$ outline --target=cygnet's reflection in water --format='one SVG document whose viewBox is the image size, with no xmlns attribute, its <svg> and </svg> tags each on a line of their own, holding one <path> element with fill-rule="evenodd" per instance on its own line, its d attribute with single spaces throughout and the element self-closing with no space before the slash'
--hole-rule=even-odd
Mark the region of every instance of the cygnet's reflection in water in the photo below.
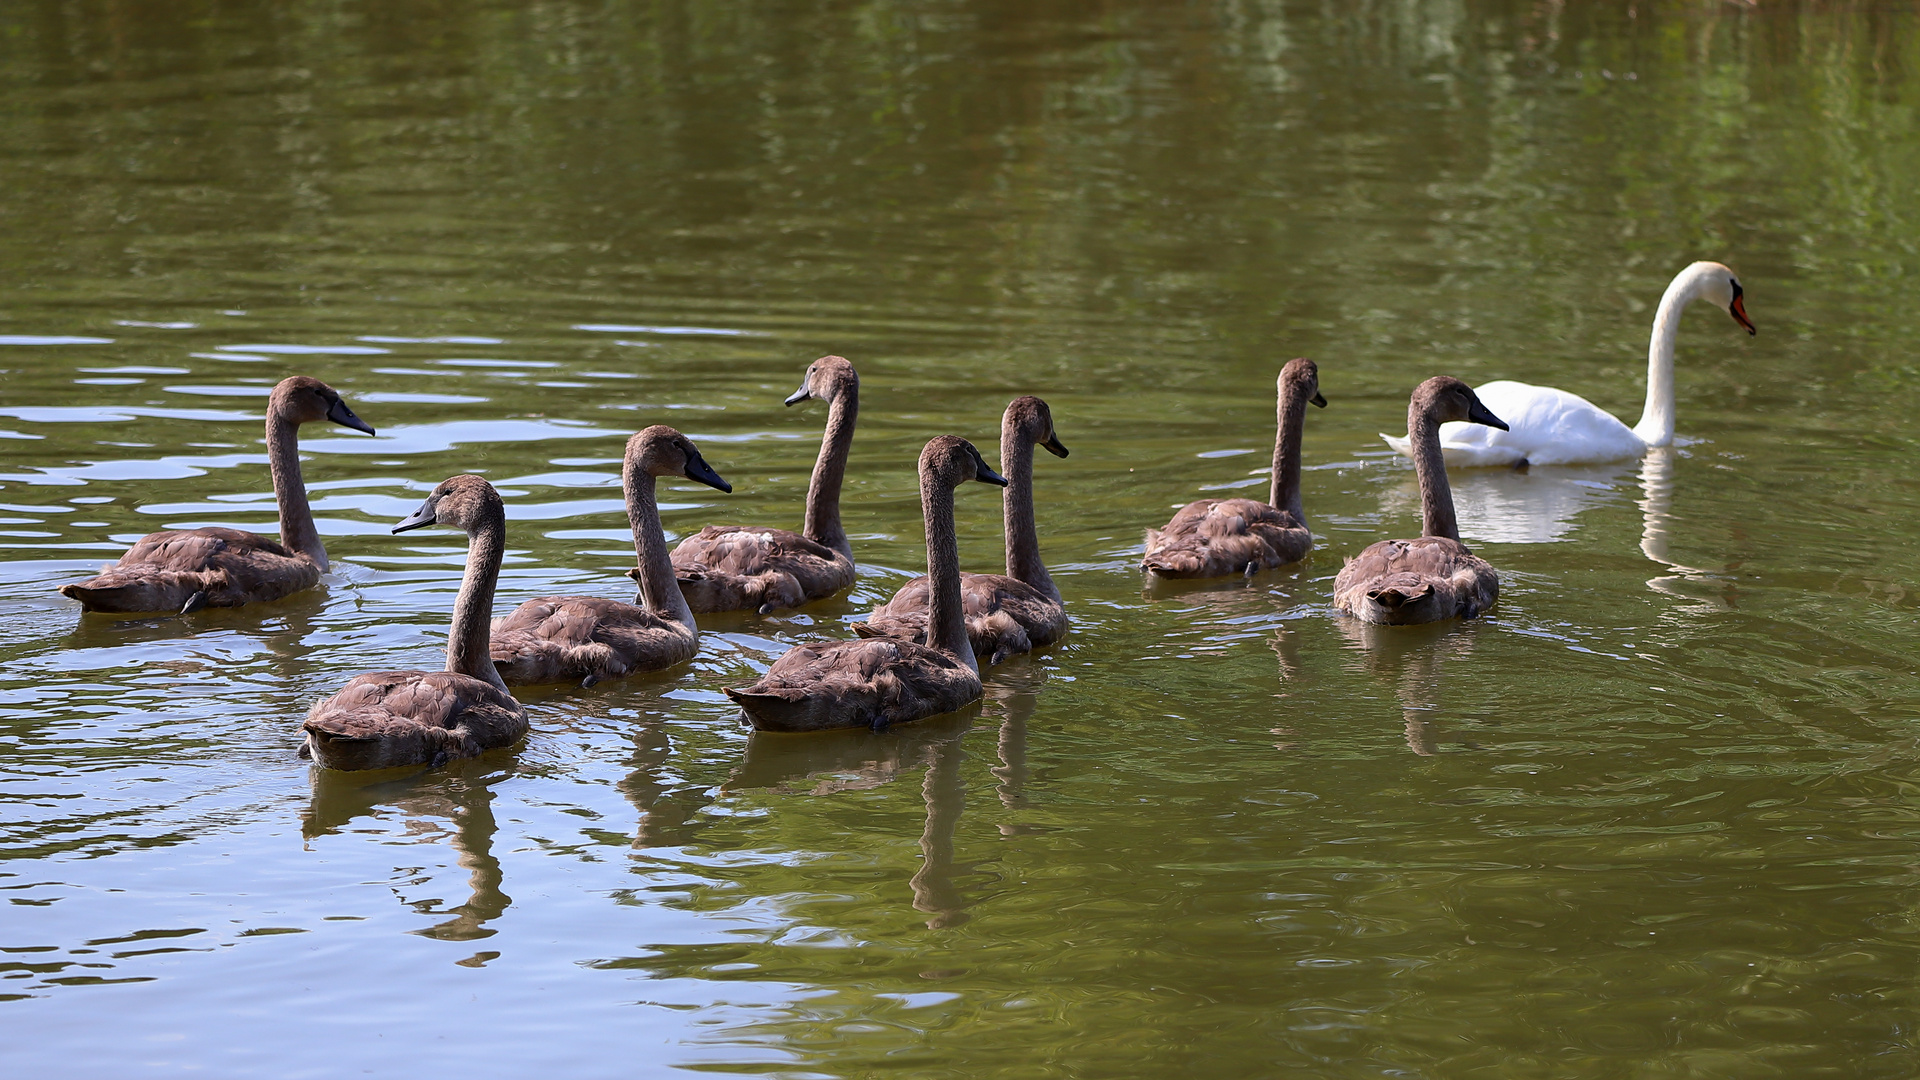
<svg viewBox="0 0 1920 1080">
<path fill-rule="evenodd" d="M 668 724 L 659 719 L 649 719 L 634 733 L 634 752 L 627 762 L 634 770 L 616 786 L 640 814 L 633 848 L 661 848 L 680 847 L 691 843 L 699 828 L 696 818 L 701 809 L 713 801 L 714 796 L 709 786 L 689 784 L 669 771 L 674 749 Z"/>
<path fill-rule="evenodd" d="M 99 613 L 84 614 L 61 645 L 71 651 L 156 644 L 157 657 L 147 662 L 175 671 L 196 671 L 207 665 L 180 655 L 192 651 L 194 639 L 237 635 L 258 641 L 266 650 L 263 659 L 279 686 L 303 686 L 312 666 L 308 640 L 318 626 L 332 624 L 325 612 L 330 602 L 348 611 L 354 599 L 345 589 L 331 595 L 325 588 L 304 590 L 277 601 L 254 603 L 235 607 L 205 608 L 188 615 L 122 617 Z M 232 648 L 225 648 L 221 666 L 229 673 L 235 663 L 252 663 L 252 657 L 231 657 Z M 302 713 L 311 701 L 300 704 Z"/>
<path fill-rule="evenodd" d="M 1402 708 L 1407 745 L 1416 755 L 1431 756 L 1441 751 L 1442 738 L 1434 723 L 1439 711 L 1444 666 L 1467 658 L 1482 627 L 1477 621 L 1432 623 L 1408 626 L 1384 626 L 1342 617 L 1335 621 L 1368 672 L 1392 679 Z M 1464 749 L 1478 749 L 1476 742 L 1455 740 Z"/>
<path fill-rule="evenodd" d="M 1045 681 L 1044 668 L 1021 657 L 989 672 L 984 703 L 962 712 L 881 732 L 839 731 L 796 736 L 756 732 L 751 736 L 745 756 L 725 787 L 729 789 L 774 787 L 815 796 L 887 785 L 918 766 L 924 769 L 921 788 L 926 814 L 920 845 L 923 860 L 909 881 L 913 907 L 929 916 L 925 924 L 932 930 L 965 924 L 969 902 L 955 880 L 974 871 L 973 864 L 955 864 L 955 835 L 965 804 L 964 739 L 981 715 L 999 714 L 995 793 L 1004 807 L 1017 810 L 1027 806 L 1027 728 Z M 1001 824 L 1001 835 L 1013 836 L 1035 831 L 1025 825 Z"/>
<path fill-rule="evenodd" d="M 955 927 L 967 920 L 965 899 L 954 884 L 953 838 L 964 804 L 964 784 L 959 770 L 964 757 L 961 742 L 981 713 L 978 703 L 963 711 L 878 732 L 839 730 L 796 735 L 755 731 L 750 738 L 746 753 L 724 789 L 778 788 L 797 794 L 823 795 L 878 787 L 898 779 L 902 772 L 924 765 L 922 791 L 926 806 L 926 822 L 921 839 L 922 864 L 910 880 L 914 908 L 929 914 L 928 928 Z"/>
<path fill-rule="evenodd" d="M 468 872 L 469 897 L 463 904 L 423 913 L 450 915 L 447 920 L 415 932 L 438 940 L 469 941 L 487 938 L 496 932 L 486 924 L 504 914 L 512 899 L 501 890 L 503 876 L 499 862 L 490 851 L 496 830 L 491 785 L 511 775 L 481 758 L 390 779 L 368 779 L 366 774 L 338 772 L 317 767 L 311 770 L 312 795 L 301 829 L 306 840 L 338 832 L 358 817 L 386 818 L 381 807 L 397 808 L 405 817 L 405 833 L 427 844 L 450 840 L 459 866 Z M 475 967 L 498 954 L 482 954 L 459 962 Z M 384 770 L 389 778 L 401 770 Z"/>
<path fill-rule="evenodd" d="M 1561 465 L 1528 469 L 1498 468 L 1450 469 L 1448 474 L 1462 540 L 1496 543 L 1545 543 L 1558 541 L 1574 528 L 1576 515 L 1588 508 L 1618 498 L 1618 485 L 1635 467 L 1631 460 L 1584 466 Z M 1389 489 L 1382 508 L 1386 513 L 1419 515 L 1420 507 L 1419 483 L 1409 467 L 1403 482 Z"/>
<path fill-rule="evenodd" d="M 1688 610 L 1707 615 L 1737 607 L 1737 590 L 1732 582 L 1710 571 L 1679 564 L 1670 557 L 1669 546 L 1675 471 L 1678 455 L 1673 447 L 1657 447 L 1649 450 L 1638 468 L 1643 497 L 1639 502 L 1643 520 L 1641 549 L 1647 558 L 1663 565 L 1674 572 L 1649 579 L 1646 585 L 1655 592 L 1695 602 Z"/>
</svg>

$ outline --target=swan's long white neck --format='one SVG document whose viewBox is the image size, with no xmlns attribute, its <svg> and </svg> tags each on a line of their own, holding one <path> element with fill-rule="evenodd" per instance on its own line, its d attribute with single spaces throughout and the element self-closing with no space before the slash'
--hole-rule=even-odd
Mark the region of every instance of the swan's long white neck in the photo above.
<svg viewBox="0 0 1920 1080">
<path fill-rule="evenodd" d="M 1646 401 L 1642 416 L 1632 431 L 1649 446 L 1666 446 L 1672 443 L 1675 433 L 1674 357 L 1681 316 L 1685 307 L 1698 297 L 1711 272 L 1721 268 L 1710 262 L 1695 262 L 1676 276 L 1665 291 L 1655 315 L 1650 342 Z"/>
</svg>

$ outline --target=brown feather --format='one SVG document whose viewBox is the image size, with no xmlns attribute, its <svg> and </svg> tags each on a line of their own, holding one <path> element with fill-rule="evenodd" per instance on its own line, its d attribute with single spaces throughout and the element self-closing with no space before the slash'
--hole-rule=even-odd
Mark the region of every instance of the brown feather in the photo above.
<svg viewBox="0 0 1920 1080">
<path fill-rule="evenodd" d="M 178 612 L 195 593 L 205 592 L 204 607 L 230 607 L 252 602 L 276 600 L 318 584 L 320 568 L 304 555 L 290 553 L 276 541 L 241 530 L 211 527 L 191 530 L 155 532 L 140 539 L 122 558 L 91 579 L 61 586 L 59 591 L 91 610 L 124 613 Z"/>
<path fill-rule="evenodd" d="M 316 764 L 332 769 L 355 770 L 422 764 L 435 765 L 517 743 L 529 731 L 525 710 L 510 694 L 480 679 L 452 672 L 388 671 L 358 675 L 333 695 L 314 704 L 303 725 L 309 750 Z"/>
<path fill-rule="evenodd" d="M 967 632 L 975 655 L 991 665 L 1060 640 L 1071 625 L 1064 604 L 1022 581 L 1003 575 L 961 574 L 961 589 Z M 884 637 L 926 644 L 931 596 L 929 580 L 923 575 L 907 582 L 888 602 L 875 609 L 867 622 L 854 624 L 854 630 L 863 637 Z"/>
<path fill-rule="evenodd" d="M 746 688 L 725 691 L 746 713 L 756 730 L 798 732 L 857 727 L 877 729 L 954 711 L 981 696 L 978 672 L 943 651 L 906 641 L 881 639 L 811 643 L 797 646 L 781 656 L 761 679 Z"/>
<path fill-rule="evenodd" d="M 662 617 L 640 606 L 613 600 L 581 596 L 542 597 L 523 603 L 506 617 L 492 620 L 490 653 L 502 677 L 510 686 L 618 678 L 637 671 L 667 668 L 693 658 L 699 641 L 693 628 Z"/>
<path fill-rule="evenodd" d="M 1299 561 L 1312 549 L 1311 531 L 1290 512 L 1252 499 L 1201 499 L 1179 510 L 1163 529 L 1148 529 L 1142 565 L 1147 570 L 1164 577 L 1189 578 L 1220 576 L 1245 572 L 1250 564 L 1256 569 L 1267 569 Z"/>
<path fill-rule="evenodd" d="M 1428 536 L 1410 540 L 1390 540 L 1373 544 L 1347 562 L 1335 580 L 1335 607 L 1368 622 L 1400 625 L 1430 622 L 1459 617 L 1472 618 L 1494 606 L 1498 595 L 1498 575 L 1491 565 L 1474 555 L 1463 543 L 1444 537 Z"/>
<path fill-rule="evenodd" d="M 682 591 L 694 613 L 791 608 L 829 596 L 853 585 L 855 564 L 844 554 L 793 531 L 738 526 L 710 526 L 681 542 L 672 553 L 672 563 Z"/>
</svg>

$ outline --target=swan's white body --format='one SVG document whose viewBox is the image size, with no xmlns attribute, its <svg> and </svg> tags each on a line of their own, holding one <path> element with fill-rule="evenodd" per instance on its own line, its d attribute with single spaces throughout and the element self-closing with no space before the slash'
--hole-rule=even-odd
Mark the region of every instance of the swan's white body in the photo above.
<svg viewBox="0 0 1920 1080">
<path fill-rule="evenodd" d="M 1728 267 L 1714 262 L 1695 262 L 1676 276 L 1666 290 L 1655 317 L 1649 349 L 1647 399 L 1640 422 L 1632 428 L 1586 399 L 1563 390 L 1506 380 L 1487 383 L 1475 389 L 1482 403 L 1508 423 L 1509 431 L 1468 423 L 1444 423 L 1440 432 L 1445 463 L 1451 467 L 1583 464 L 1638 458 L 1651 447 L 1671 445 L 1675 429 L 1673 361 L 1681 311 L 1696 298 L 1709 298 L 1753 333 L 1752 323 L 1745 316 L 1741 288 Z M 1411 456 L 1407 437 L 1381 435 L 1398 453 Z"/>
</svg>

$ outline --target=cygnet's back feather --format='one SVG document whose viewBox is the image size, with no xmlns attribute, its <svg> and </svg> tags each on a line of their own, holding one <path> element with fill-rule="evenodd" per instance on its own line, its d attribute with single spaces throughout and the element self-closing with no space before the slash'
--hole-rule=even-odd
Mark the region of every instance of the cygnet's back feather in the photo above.
<svg viewBox="0 0 1920 1080">
<path fill-rule="evenodd" d="M 1472 618 L 1494 606 L 1498 593 L 1498 573 L 1458 540 L 1429 536 L 1414 539 L 1383 541 L 1372 545 L 1349 561 L 1338 576 L 1335 593 L 1336 607 L 1369 622 L 1392 624 L 1416 624 L 1456 617 Z"/>
<path fill-rule="evenodd" d="M 798 533 L 780 529 L 709 525 L 680 543 L 673 553 L 673 565 L 683 593 L 695 613 L 745 610 L 765 612 L 798 606 L 843 590 L 852 585 L 856 571 L 850 557 Z"/>
<path fill-rule="evenodd" d="M 981 695 L 979 674 L 951 654 L 921 644 L 884 638 L 802 644 L 782 655 L 768 674 L 751 687 L 724 691 L 747 713 L 756 730 L 798 732 L 857 727 L 879 729 L 957 710 Z"/>
<path fill-rule="evenodd" d="M 531 685 L 565 682 L 593 682 L 626 676 L 637 670 L 658 670 L 684 662 L 697 653 L 697 635 L 689 627 L 661 617 L 637 605 L 609 599 L 580 596 L 560 596 L 527 600 L 507 616 L 495 621 L 491 632 L 491 650 L 495 665 L 508 685 Z"/>
<path fill-rule="evenodd" d="M 335 694 L 314 704 L 303 726 L 308 739 L 307 750 L 318 764 L 341 771 L 412 765 L 436 766 L 519 741 L 529 731 L 525 710 L 507 692 L 477 678 L 453 672 L 387 671 L 357 675 Z"/>
<path fill-rule="evenodd" d="M 199 529 L 151 533 L 135 543 L 120 560 L 92 579 L 60 586 L 60 593 L 77 600 L 88 610 L 133 613 L 194 610 L 203 607 L 225 607 L 276 600 L 317 585 L 321 575 L 320 567 L 310 559 L 288 552 L 279 542 L 246 531 L 207 526 Z"/>
<path fill-rule="evenodd" d="M 1019 579 L 995 574 L 962 574 L 961 589 L 968 637 L 976 656 L 990 666 L 1061 639 L 1071 623 L 1062 603 Z M 866 622 L 852 624 L 856 633 L 865 638 L 890 638 L 923 644 L 927 643 L 931 588 L 925 575 L 909 580 L 886 604 L 875 610 Z"/>
<path fill-rule="evenodd" d="M 1312 549 L 1312 532 L 1288 510 L 1245 498 L 1197 500 L 1180 509 L 1163 529 L 1148 529 L 1142 568 L 1165 577 L 1187 578 L 1214 577 L 1282 566 L 1302 560 Z"/>
</svg>

